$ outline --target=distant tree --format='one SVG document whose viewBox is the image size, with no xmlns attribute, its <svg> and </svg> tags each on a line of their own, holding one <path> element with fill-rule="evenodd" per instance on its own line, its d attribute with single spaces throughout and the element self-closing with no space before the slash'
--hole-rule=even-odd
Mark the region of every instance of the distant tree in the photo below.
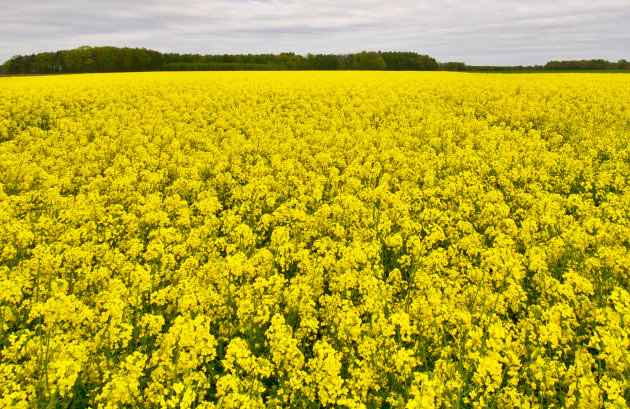
<svg viewBox="0 0 630 409">
<path fill-rule="evenodd" d="M 77 50 L 80 55 L 81 59 L 81 72 L 94 72 L 94 66 L 95 62 L 93 56 L 92 48 L 89 46 L 80 46 Z"/>
<path fill-rule="evenodd" d="M 25 56 L 15 56 L 10 66 L 12 73 L 21 74 L 27 74 L 34 73 L 34 66 L 35 54 Z"/>
<path fill-rule="evenodd" d="M 618 68 L 618 64 L 614 63 L 601 59 L 593 59 L 591 60 L 578 60 L 556 61 L 549 61 L 544 67 L 544 69 L 549 70 L 597 70 L 614 69 Z"/>
<path fill-rule="evenodd" d="M 72 50 L 66 50 L 62 51 L 61 55 L 62 67 L 62 72 L 69 73 L 76 73 L 81 72 L 82 66 L 82 56 L 80 51 L 76 49 Z"/>
<path fill-rule="evenodd" d="M 3 64 L 2 69 L 3 73 L 10 74 L 15 74 L 20 73 L 20 67 L 21 69 L 19 62 L 24 57 L 17 55 L 15 56 L 14 56 Z"/>
<path fill-rule="evenodd" d="M 156 51 L 152 50 L 146 50 L 151 60 L 149 66 L 146 68 L 149 70 L 157 71 L 162 69 L 163 65 L 164 65 L 165 59 L 164 55 Z"/>
<path fill-rule="evenodd" d="M 426 55 L 420 55 L 414 52 L 382 52 L 381 55 L 386 64 L 386 70 L 437 70 L 438 65 L 436 60 Z"/>
<path fill-rule="evenodd" d="M 384 70 L 387 66 L 380 53 L 374 52 L 366 52 L 364 51 L 355 56 L 353 69 L 364 70 Z"/>
<path fill-rule="evenodd" d="M 120 71 L 127 72 L 135 71 L 134 56 L 133 50 L 129 48 L 123 48 L 119 50 L 120 62 Z"/>
<path fill-rule="evenodd" d="M 55 54 L 51 52 L 45 52 L 36 55 L 34 61 L 34 69 L 36 73 L 47 73 L 54 72 L 55 58 Z"/>
<path fill-rule="evenodd" d="M 271 55 L 270 57 L 274 63 L 279 64 L 283 64 L 290 70 L 294 70 L 298 69 L 300 62 L 300 58 L 293 53 L 289 52 L 285 52 L 280 54 L 276 56 Z"/>
<path fill-rule="evenodd" d="M 438 65 L 437 61 L 433 58 L 427 55 L 419 55 L 416 59 L 416 65 L 413 69 L 430 71 L 438 69 Z"/>
<path fill-rule="evenodd" d="M 440 69 L 450 71 L 462 71 L 466 70 L 466 66 L 465 63 L 461 62 L 448 62 L 440 64 Z"/>
<path fill-rule="evenodd" d="M 134 49 L 134 71 L 146 71 L 151 63 L 152 59 L 145 49 Z"/>
<path fill-rule="evenodd" d="M 116 51 L 117 49 L 113 47 L 100 47 L 96 49 L 97 51 L 95 57 L 95 70 L 99 72 L 112 72 L 117 71 L 118 65 Z"/>
<path fill-rule="evenodd" d="M 340 59 L 338 55 L 330 54 L 317 54 L 312 56 L 311 60 L 313 69 L 318 70 L 336 70 L 340 69 Z"/>
</svg>

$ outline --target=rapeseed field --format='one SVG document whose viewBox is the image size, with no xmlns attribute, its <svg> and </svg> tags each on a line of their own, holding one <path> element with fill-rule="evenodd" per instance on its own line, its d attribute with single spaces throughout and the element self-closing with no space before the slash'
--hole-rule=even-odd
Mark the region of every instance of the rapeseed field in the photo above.
<svg viewBox="0 0 630 409">
<path fill-rule="evenodd" d="M 9 408 L 391 408 L 628 408 L 630 399 L 630 76 L 609 74 L 495 74 L 359 72 L 250 72 L 105 74 L 0 79 L 0 407 Z"/>
</svg>

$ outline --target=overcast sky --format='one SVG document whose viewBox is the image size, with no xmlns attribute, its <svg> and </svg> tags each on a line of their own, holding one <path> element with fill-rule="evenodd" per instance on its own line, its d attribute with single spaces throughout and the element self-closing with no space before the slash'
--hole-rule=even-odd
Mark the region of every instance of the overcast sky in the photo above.
<svg viewBox="0 0 630 409">
<path fill-rule="evenodd" d="M 472 65 L 519 65 L 542 64 L 552 59 L 581 59 L 602 58 L 614 61 L 623 58 L 630 60 L 630 0 L 532 0 L 526 1 L 504 0 L 448 1 L 416 0 L 383 1 L 363 0 L 154 0 L 55 0 L 0 0 L 0 63 L 15 55 L 74 48 L 83 45 L 98 46 L 107 45 L 149 48 L 164 52 L 216 54 L 231 53 L 275 53 L 290 51 L 298 53 L 345 53 L 365 50 L 412 51 L 433 56 L 439 61 L 462 61 Z"/>
</svg>

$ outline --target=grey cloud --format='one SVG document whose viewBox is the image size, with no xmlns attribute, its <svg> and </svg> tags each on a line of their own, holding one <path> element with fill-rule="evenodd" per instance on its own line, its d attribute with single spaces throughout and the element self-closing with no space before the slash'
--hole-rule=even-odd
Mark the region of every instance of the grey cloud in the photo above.
<svg viewBox="0 0 630 409">
<path fill-rule="evenodd" d="M 630 0 L 601 0 L 597 2 L 578 0 L 563 0 L 553 1 L 479 0 L 475 2 L 412 0 L 383 1 L 369 0 L 348 0 L 343 2 L 328 0 L 190 0 L 183 1 L 147 0 L 122 1 L 62 0 L 53 3 L 43 0 L 26 0 L 8 5 L 8 0 L 0 0 L 0 60 L 4 61 L 13 55 L 52 50 L 73 48 L 82 45 L 109 45 L 153 48 L 165 52 L 234 53 L 257 53 L 291 51 L 303 54 L 310 52 L 342 53 L 366 50 L 405 50 L 429 54 L 441 61 L 464 61 L 470 64 L 541 64 L 550 59 L 605 58 L 611 60 L 622 58 L 630 59 L 630 31 L 625 28 L 630 18 Z"/>
</svg>

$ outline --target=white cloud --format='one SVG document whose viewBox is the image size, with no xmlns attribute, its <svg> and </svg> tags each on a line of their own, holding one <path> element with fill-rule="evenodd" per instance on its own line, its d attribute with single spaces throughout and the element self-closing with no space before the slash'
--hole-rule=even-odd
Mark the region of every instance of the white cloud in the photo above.
<svg viewBox="0 0 630 409">
<path fill-rule="evenodd" d="M 574 0 L 543 1 L 481 0 L 475 2 L 412 0 L 387 1 L 361 0 L 334 1 L 330 0 L 197 0 L 179 1 L 157 0 L 111 1 L 60 0 L 53 3 L 45 0 L 25 0 L 0 6 L 0 60 L 4 61 L 13 55 L 72 48 L 82 45 L 108 45 L 152 48 L 165 52 L 229 53 L 257 53 L 291 51 L 302 54 L 310 52 L 342 53 L 366 50 L 405 50 L 428 54 L 442 61 L 464 61 L 469 64 L 541 64 L 550 59 L 604 58 L 611 60 L 622 58 L 630 59 L 630 31 L 626 27 L 630 17 L 630 0 L 601 0 L 597 2 Z"/>
</svg>

